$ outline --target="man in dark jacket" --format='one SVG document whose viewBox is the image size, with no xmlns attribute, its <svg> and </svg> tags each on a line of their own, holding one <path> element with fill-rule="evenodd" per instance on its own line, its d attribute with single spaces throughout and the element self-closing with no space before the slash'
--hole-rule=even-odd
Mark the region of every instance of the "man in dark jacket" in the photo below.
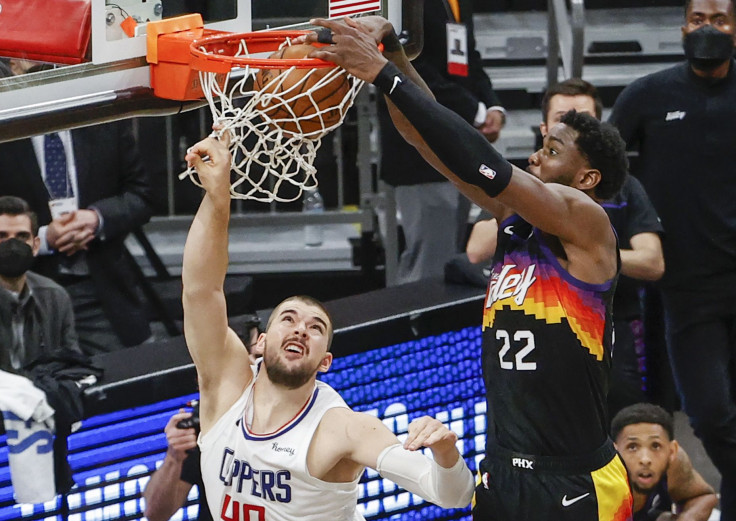
<svg viewBox="0 0 736 521">
<path fill-rule="evenodd" d="M 25 199 L 39 218 L 41 244 L 34 270 L 53 279 L 66 288 L 72 298 L 80 347 L 88 355 L 140 344 L 152 335 L 140 297 L 137 275 L 124 243 L 127 234 L 148 221 L 153 211 L 151 181 L 140 160 L 130 121 L 118 121 L 110 123 L 0 144 L 0 194 L 17 196 Z"/>
<path fill-rule="evenodd" d="M 19 373 L 30 362 L 57 349 L 80 352 L 74 325 L 74 319 L 71 301 L 64 288 L 44 276 L 28 271 L 40 247 L 40 240 L 37 235 L 38 227 L 36 216 L 24 200 L 11 196 L 1 196 L 0 201 L 0 370 Z"/>
<path fill-rule="evenodd" d="M 379 118 L 381 134 L 381 177 L 386 183 L 395 187 L 396 203 L 401 217 L 406 246 L 399 261 L 397 282 L 404 283 L 426 278 L 442 276 L 445 263 L 457 252 L 464 235 L 470 205 L 447 180 L 422 159 L 415 149 L 404 141 L 391 122 L 383 97 L 379 97 Z M 474 125 L 491 143 L 497 140 L 505 120 L 505 112 L 492 88 L 491 81 L 483 70 L 481 58 L 475 47 L 471 0 L 427 0 L 424 5 L 424 49 L 412 63 L 439 102 L 452 110 Z"/>
</svg>

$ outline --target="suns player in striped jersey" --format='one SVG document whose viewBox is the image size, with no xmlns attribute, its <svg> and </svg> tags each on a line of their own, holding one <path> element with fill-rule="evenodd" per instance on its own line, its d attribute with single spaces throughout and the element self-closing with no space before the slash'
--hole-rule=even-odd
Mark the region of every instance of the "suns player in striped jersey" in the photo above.
<svg viewBox="0 0 736 521">
<path fill-rule="evenodd" d="M 332 61 L 362 80 L 374 83 L 386 97 L 396 126 L 410 143 L 463 193 L 499 219 L 499 238 L 483 315 L 483 367 L 488 409 L 486 456 L 481 465 L 473 512 L 476 520 L 572 520 L 609 521 L 630 519 L 632 500 L 625 469 L 607 434 L 606 392 L 612 341 L 612 297 L 620 266 L 616 236 L 600 202 L 618 192 L 628 171 L 624 144 L 616 130 L 589 115 L 570 111 L 547 133 L 542 150 L 535 157 L 540 172 L 538 178 L 509 164 L 466 122 L 436 102 L 407 59 L 389 23 L 378 17 L 349 20 L 312 20 L 315 24 L 330 29 L 330 44 L 313 51 L 309 56 Z M 377 42 L 383 42 L 383 54 L 377 50 Z M 319 39 L 316 32 L 305 40 Z"/>
<path fill-rule="evenodd" d="M 191 226 L 185 247 L 182 272 L 185 338 L 198 372 L 200 395 L 200 446 L 203 481 L 214 520 L 272 521 L 351 521 L 363 519 L 357 509 L 358 481 L 365 467 L 374 468 L 384 477 L 438 505 L 448 508 L 468 506 L 473 493 L 473 477 L 455 446 L 458 436 L 434 418 L 422 417 L 411 423 L 404 445 L 378 418 L 350 410 L 334 390 L 316 379 L 316 375 L 329 369 L 333 355 L 328 351 L 333 334 L 330 316 L 320 302 L 308 297 L 290 297 L 276 307 L 258 341 L 263 352 L 261 369 L 251 365 L 248 353 L 239 337 L 228 327 L 223 287 L 228 261 L 228 225 L 230 214 L 230 155 L 224 143 L 210 137 L 192 147 L 186 157 L 188 164 L 195 167 L 206 193 Z M 415 450 L 427 446 L 432 452 L 433 460 Z"/>
</svg>

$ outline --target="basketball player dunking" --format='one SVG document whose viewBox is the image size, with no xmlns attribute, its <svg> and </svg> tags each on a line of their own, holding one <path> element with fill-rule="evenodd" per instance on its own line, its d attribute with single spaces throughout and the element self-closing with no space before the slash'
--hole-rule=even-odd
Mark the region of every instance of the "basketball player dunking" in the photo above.
<svg viewBox="0 0 736 521">
<path fill-rule="evenodd" d="M 616 194 L 625 179 L 627 167 L 624 144 L 615 129 L 586 114 L 570 111 L 546 135 L 543 149 L 532 156 L 540 170 L 538 178 L 506 162 L 480 134 L 457 115 L 435 102 L 404 54 L 390 25 L 378 16 L 341 21 L 315 20 L 316 24 L 331 29 L 334 43 L 312 52 L 310 56 L 333 61 L 358 78 L 373 83 L 386 95 L 395 125 L 432 165 L 482 208 L 489 210 L 500 222 L 498 243 L 483 315 L 483 366 L 488 412 L 486 456 L 481 465 L 473 512 L 477 520 L 591 520 L 630 520 L 631 500 L 626 471 L 607 434 L 606 392 L 613 331 L 611 306 L 619 265 L 616 236 L 599 201 Z M 379 40 L 384 43 L 384 56 L 376 48 Z"/>
<path fill-rule="evenodd" d="M 222 520 L 317 521 L 350 521 L 364 519 L 357 511 L 358 481 L 365 467 L 370 467 L 410 491 L 445 508 L 468 506 L 473 492 L 473 477 L 455 446 L 457 436 L 432 417 L 423 417 L 412 422 L 404 446 L 378 418 L 351 411 L 333 389 L 316 379 L 316 374 L 328 370 L 333 359 L 329 349 L 333 331 L 330 317 L 320 302 L 308 297 L 290 297 L 275 308 L 258 343 L 264 352 L 261 367 L 251 366 L 248 353 L 238 336 L 228 326 L 223 287 L 228 261 L 228 225 L 230 214 L 230 154 L 223 143 L 210 137 L 192 147 L 185 160 L 195 167 L 206 193 L 193 222 L 185 245 L 182 275 L 185 337 L 199 377 L 202 468 L 203 480 L 213 518 Z M 434 461 L 415 451 L 424 446 L 432 450 Z"/>
</svg>

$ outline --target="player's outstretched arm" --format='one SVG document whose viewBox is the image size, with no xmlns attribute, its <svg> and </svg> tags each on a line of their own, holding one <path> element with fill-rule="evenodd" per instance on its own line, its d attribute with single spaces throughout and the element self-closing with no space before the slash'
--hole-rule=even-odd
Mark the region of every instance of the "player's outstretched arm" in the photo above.
<svg viewBox="0 0 736 521">
<path fill-rule="evenodd" d="M 454 184 L 463 194 L 498 217 L 501 222 L 512 210 L 539 228 L 583 249 L 588 254 L 599 245 L 601 236 L 607 238 L 606 251 L 615 247 L 615 240 L 607 217 L 601 208 L 578 190 L 549 185 L 510 164 L 470 125 L 452 111 L 438 103 L 427 93 L 426 86 L 416 82 L 415 71 L 402 52 L 380 54 L 376 47 L 375 34 L 361 26 L 359 20 L 336 21 L 319 19 L 312 22 L 332 30 L 334 44 L 321 48 L 310 55 L 334 62 L 358 78 L 374 83 L 387 98 L 394 123 L 405 139 L 416 148 L 427 161 Z M 615 266 L 608 272 L 615 273 Z"/>
<path fill-rule="evenodd" d="M 398 439 L 378 418 L 346 409 L 332 409 L 324 418 L 317 432 L 317 447 L 322 456 L 320 461 L 324 468 L 332 469 L 344 462 L 350 462 L 359 469 L 370 467 L 376 470 L 384 477 L 393 481 L 403 488 L 423 498 L 444 508 L 465 508 L 471 501 L 474 489 L 473 477 L 456 447 L 457 435 L 448 429 L 439 421 L 430 417 L 423 417 L 411 422 L 406 442 L 402 445 Z M 426 447 L 432 451 L 434 459 L 430 459 L 417 450 Z M 309 469 L 313 470 L 312 462 L 317 460 L 309 457 Z"/>
<path fill-rule="evenodd" d="M 204 434 L 215 422 L 238 398 L 252 377 L 247 351 L 242 342 L 228 326 L 224 289 L 224 283 L 228 262 L 228 229 L 230 214 L 230 155 L 226 145 L 217 139 L 207 138 L 192 147 L 186 157 L 187 163 L 196 168 L 200 180 L 206 192 L 193 221 L 185 244 L 182 269 L 184 322 L 184 331 L 187 345 L 197 369 L 201 397 L 200 414 L 201 429 Z"/>
<path fill-rule="evenodd" d="M 698 521 L 707 521 L 718 502 L 715 491 L 693 467 L 688 454 L 679 446 L 674 462 L 670 466 L 667 472 L 668 486 L 668 492 L 678 508 L 677 520 Z"/>
</svg>

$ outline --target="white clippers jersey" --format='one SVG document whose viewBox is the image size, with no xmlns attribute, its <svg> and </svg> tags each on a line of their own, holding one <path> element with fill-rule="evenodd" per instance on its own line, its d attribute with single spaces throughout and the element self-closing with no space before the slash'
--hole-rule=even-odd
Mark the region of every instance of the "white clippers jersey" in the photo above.
<svg viewBox="0 0 736 521">
<path fill-rule="evenodd" d="M 336 407 L 347 407 L 342 398 L 329 385 L 318 381 L 311 398 L 293 419 L 277 431 L 267 434 L 255 434 L 246 427 L 244 418 L 252 417 L 252 382 L 239 400 L 218 420 L 213 429 L 199 439 L 203 480 L 213 520 L 227 521 L 360 521 L 365 519 L 357 510 L 358 480 L 348 483 L 328 483 L 312 477 L 307 470 L 307 452 L 314 433 L 326 411 Z"/>
</svg>

